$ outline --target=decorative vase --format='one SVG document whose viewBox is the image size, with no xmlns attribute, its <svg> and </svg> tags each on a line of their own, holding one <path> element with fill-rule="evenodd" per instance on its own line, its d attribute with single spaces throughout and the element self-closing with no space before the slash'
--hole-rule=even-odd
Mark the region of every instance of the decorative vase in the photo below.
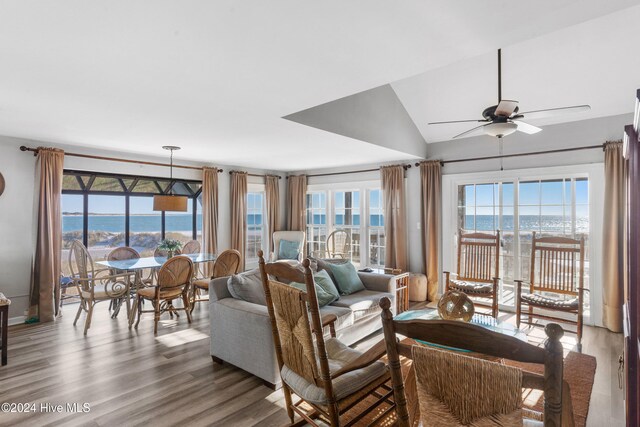
<svg viewBox="0 0 640 427">
<path fill-rule="evenodd" d="M 172 250 L 168 250 L 167 253 L 167 259 L 169 259 L 173 257 L 174 255 L 174 251 Z"/>
</svg>

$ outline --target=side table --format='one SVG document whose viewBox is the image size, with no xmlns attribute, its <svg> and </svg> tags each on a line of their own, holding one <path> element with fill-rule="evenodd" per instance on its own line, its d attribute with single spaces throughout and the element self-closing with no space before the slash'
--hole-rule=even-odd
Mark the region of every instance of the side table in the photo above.
<svg viewBox="0 0 640 427">
<path fill-rule="evenodd" d="M 373 269 L 373 273 L 394 275 L 396 283 L 396 314 L 399 314 L 409 309 L 409 291 L 410 273 L 395 269 L 386 268 L 384 269 Z"/>
</svg>

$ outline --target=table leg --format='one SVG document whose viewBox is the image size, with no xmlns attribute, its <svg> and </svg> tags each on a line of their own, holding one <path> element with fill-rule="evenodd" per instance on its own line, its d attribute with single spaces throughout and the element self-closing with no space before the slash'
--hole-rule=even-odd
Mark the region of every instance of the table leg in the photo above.
<svg viewBox="0 0 640 427">
<path fill-rule="evenodd" d="M 134 277 L 134 286 L 136 291 L 135 294 L 136 295 L 133 299 L 133 303 L 130 310 L 129 315 L 129 328 L 131 328 L 133 324 L 135 317 L 135 313 L 137 313 L 138 308 L 138 304 L 137 291 L 142 285 L 142 276 L 141 278 L 142 270 L 136 270 Z M 128 297 L 130 298 L 130 294 Z"/>
<path fill-rule="evenodd" d="M 8 305 L 0 307 L 1 327 L 1 365 L 3 366 L 7 364 L 8 341 L 7 336 L 8 338 Z"/>
</svg>

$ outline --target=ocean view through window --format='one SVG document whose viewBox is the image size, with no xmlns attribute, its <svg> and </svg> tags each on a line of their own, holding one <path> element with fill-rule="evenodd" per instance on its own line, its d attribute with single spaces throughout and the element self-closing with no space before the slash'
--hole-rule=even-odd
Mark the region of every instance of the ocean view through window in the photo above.
<svg viewBox="0 0 640 427">
<path fill-rule="evenodd" d="M 176 180 L 170 181 L 165 178 L 158 178 L 71 171 L 64 171 L 61 203 L 62 217 L 63 249 L 62 259 L 63 273 L 68 275 L 68 250 L 72 241 L 78 239 L 85 243 L 95 261 L 104 259 L 111 250 L 120 246 L 131 246 L 143 256 L 152 256 L 155 249 L 161 240 L 165 238 L 175 239 L 184 242 L 194 239 L 200 239 L 202 227 L 201 181 Z M 187 213 L 166 213 L 153 211 L 153 194 L 168 194 L 169 191 L 189 197 Z"/>
</svg>

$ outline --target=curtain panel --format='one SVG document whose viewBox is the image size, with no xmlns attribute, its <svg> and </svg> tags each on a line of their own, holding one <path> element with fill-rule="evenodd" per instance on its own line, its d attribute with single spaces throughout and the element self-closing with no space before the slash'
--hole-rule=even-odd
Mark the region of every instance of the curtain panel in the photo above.
<svg viewBox="0 0 640 427">
<path fill-rule="evenodd" d="M 440 161 L 425 161 L 420 164 L 421 186 L 421 218 L 422 250 L 425 274 L 428 282 L 428 299 L 433 302 L 437 297 L 439 286 L 439 246 L 441 230 L 442 187 L 441 183 L 442 177 Z"/>
<path fill-rule="evenodd" d="M 605 175 L 604 208 L 603 229 L 603 246 L 602 250 L 603 264 L 602 282 L 603 286 L 603 325 L 613 332 L 622 332 L 623 324 L 623 316 L 624 284 L 626 268 L 625 263 L 625 240 L 626 234 L 625 229 L 627 198 L 626 178 L 627 174 L 627 162 L 624 158 L 623 153 L 622 142 L 606 142 L 605 147 L 605 157 L 604 161 Z"/>
<path fill-rule="evenodd" d="M 386 245 L 385 250 L 385 267 L 406 271 L 407 267 L 407 247 L 406 216 L 405 186 L 404 179 L 404 167 L 400 165 L 380 167 L 383 197 L 384 223 Z"/>
<path fill-rule="evenodd" d="M 239 251 L 241 255 L 240 271 L 245 271 L 245 251 L 247 223 L 247 172 L 241 172 L 233 171 L 231 175 L 231 248 Z"/>
<path fill-rule="evenodd" d="M 273 233 L 279 229 L 279 205 L 280 201 L 279 190 L 279 177 L 277 176 L 267 175 L 265 179 L 266 201 L 266 218 L 268 230 L 268 236 L 267 241 L 268 245 L 267 254 L 272 251 L 276 252 L 273 246 Z"/>
<path fill-rule="evenodd" d="M 61 195 L 64 163 L 64 151 L 57 149 L 39 147 L 36 165 L 36 180 L 39 184 L 37 215 L 37 236 L 32 283 L 30 295 L 30 301 L 29 318 L 37 318 L 41 322 L 53 321 L 59 313 L 61 261 L 62 239 Z"/>
<path fill-rule="evenodd" d="M 307 179 L 306 175 L 300 175 L 298 176 L 289 176 L 288 181 L 286 202 L 287 212 L 287 229 L 293 231 L 305 231 L 306 225 L 305 218 L 307 183 Z"/>
<path fill-rule="evenodd" d="M 218 173 L 217 168 L 203 167 L 202 196 L 202 220 L 203 242 L 203 252 L 207 253 L 216 254 L 217 250 L 218 211 Z M 213 263 L 206 263 L 204 267 L 206 277 L 212 274 Z"/>
</svg>

